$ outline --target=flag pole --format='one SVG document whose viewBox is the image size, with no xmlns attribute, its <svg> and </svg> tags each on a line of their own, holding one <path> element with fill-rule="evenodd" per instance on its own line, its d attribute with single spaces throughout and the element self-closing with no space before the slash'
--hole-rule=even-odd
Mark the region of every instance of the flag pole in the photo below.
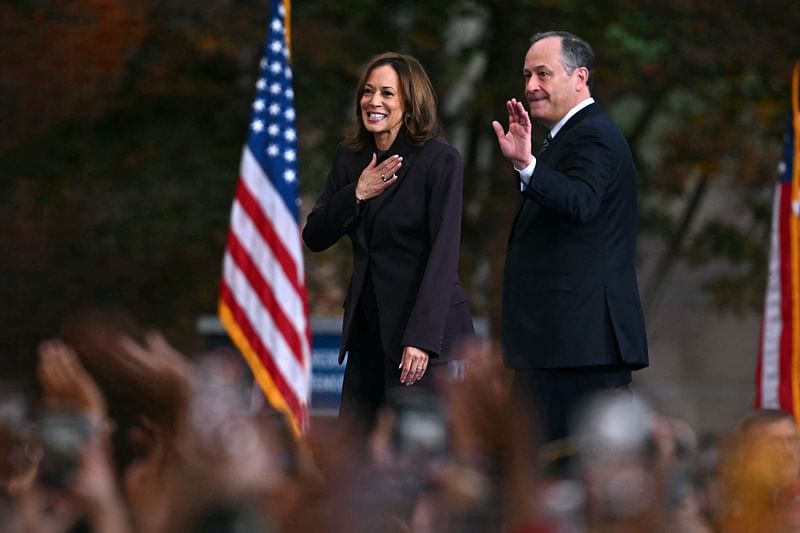
<svg viewBox="0 0 800 533">
<path fill-rule="evenodd" d="M 284 414 L 294 435 L 299 438 L 308 430 L 311 371 L 310 330 L 303 260 L 303 248 L 299 227 L 297 155 L 294 98 L 289 60 L 289 0 L 271 0 L 269 28 L 264 44 L 247 138 L 242 151 L 238 183 L 232 205 L 228 240 L 224 256 L 218 315 L 231 340 L 244 358 L 264 396 L 275 410 Z"/>
<path fill-rule="evenodd" d="M 283 2 L 285 13 L 284 23 L 285 27 L 285 33 L 286 45 L 289 52 L 291 58 L 292 45 L 291 36 L 292 38 L 291 19 L 291 0 L 283 0 Z"/>
<path fill-rule="evenodd" d="M 791 216 L 790 231 L 791 253 L 792 314 L 792 371 L 790 376 L 792 391 L 792 412 L 796 420 L 800 420 L 800 358 L 800 161 L 798 157 L 800 150 L 800 103 L 797 96 L 800 91 L 800 59 L 793 65 L 792 80 L 792 116 L 793 136 L 794 140 L 791 175 Z"/>
</svg>

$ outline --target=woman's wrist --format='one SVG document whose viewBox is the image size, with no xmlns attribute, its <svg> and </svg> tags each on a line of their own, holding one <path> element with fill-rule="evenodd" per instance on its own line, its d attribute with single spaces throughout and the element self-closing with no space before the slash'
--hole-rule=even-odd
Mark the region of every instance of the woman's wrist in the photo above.
<svg viewBox="0 0 800 533">
<path fill-rule="evenodd" d="M 355 198 L 357 203 L 362 203 L 366 201 L 365 195 L 364 194 L 359 192 L 358 187 L 356 187 L 355 192 Z"/>
</svg>

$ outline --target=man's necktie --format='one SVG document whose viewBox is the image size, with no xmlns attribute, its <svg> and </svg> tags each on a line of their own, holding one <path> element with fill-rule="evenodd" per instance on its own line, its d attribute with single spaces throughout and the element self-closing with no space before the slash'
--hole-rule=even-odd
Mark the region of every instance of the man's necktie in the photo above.
<svg viewBox="0 0 800 533">
<path fill-rule="evenodd" d="M 539 153 L 541 153 L 545 151 L 548 147 L 549 143 L 553 140 L 552 136 L 548 133 L 548 134 L 544 140 L 541 148 Z"/>
</svg>

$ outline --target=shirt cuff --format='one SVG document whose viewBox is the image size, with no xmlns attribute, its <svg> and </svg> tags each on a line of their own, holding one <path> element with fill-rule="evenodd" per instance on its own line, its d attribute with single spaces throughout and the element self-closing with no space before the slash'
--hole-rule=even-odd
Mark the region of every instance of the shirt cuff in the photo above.
<svg viewBox="0 0 800 533">
<path fill-rule="evenodd" d="M 536 165 L 536 158 L 532 157 L 531 163 L 523 169 L 515 169 L 519 173 L 520 183 L 520 190 L 523 191 L 528 187 Z"/>
</svg>

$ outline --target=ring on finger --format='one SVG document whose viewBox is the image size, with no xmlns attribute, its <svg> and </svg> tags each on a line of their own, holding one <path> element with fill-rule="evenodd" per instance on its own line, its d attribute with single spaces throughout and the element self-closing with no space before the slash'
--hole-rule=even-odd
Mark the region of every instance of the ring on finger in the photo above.
<svg viewBox="0 0 800 533">
<path fill-rule="evenodd" d="M 388 180 L 389 178 L 385 175 L 383 173 L 380 177 L 383 182 L 389 181 Z"/>
</svg>

